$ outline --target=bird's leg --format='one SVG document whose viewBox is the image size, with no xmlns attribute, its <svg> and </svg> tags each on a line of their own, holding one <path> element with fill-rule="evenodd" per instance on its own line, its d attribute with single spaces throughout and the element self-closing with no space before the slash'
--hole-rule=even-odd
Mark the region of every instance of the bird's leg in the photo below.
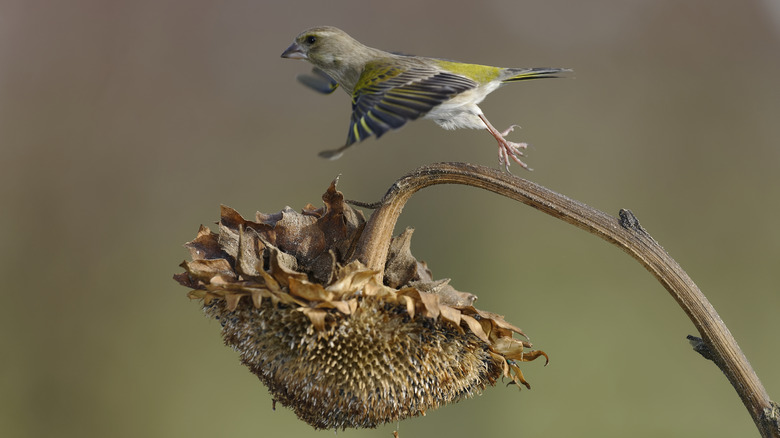
<svg viewBox="0 0 780 438">
<path fill-rule="evenodd" d="M 527 143 L 517 143 L 511 142 L 505 139 L 505 136 L 512 132 L 515 127 L 519 125 L 512 125 L 503 132 L 499 132 L 486 118 L 483 114 L 479 114 L 479 118 L 483 121 L 489 133 L 497 140 L 499 149 L 499 163 L 509 172 L 510 163 L 509 160 L 510 158 L 525 169 L 530 170 L 528 166 L 518 157 L 523 156 L 521 149 L 527 149 Z"/>
</svg>

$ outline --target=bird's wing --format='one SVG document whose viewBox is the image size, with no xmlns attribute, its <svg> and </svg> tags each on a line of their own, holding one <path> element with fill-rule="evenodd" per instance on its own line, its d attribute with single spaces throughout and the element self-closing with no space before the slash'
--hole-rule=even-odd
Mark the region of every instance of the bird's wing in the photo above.
<svg viewBox="0 0 780 438">
<path fill-rule="evenodd" d="M 504 82 L 512 82 L 532 79 L 545 78 L 557 78 L 565 76 L 567 73 L 571 73 L 572 69 L 560 68 L 508 68 L 502 69 L 500 81 Z"/>
<path fill-rule="evenodd" d="M 301 74 L 297 76 L 297 80 L 304 85 L 314 90 L 323 94 L 330 94 L 336 90 L 339 84 L 325 72 L 318 67 L 314 67 L 311 74 Z"/>
<path fill-rule="evenodd" d="M 478 83 L 466 77 L 426 66 L 418 66 L 404 69 L 388 64 L 368 64 L 360 78 L 353 94 L 353 109 L 346 146 L 363 140 L 372 135 L 379 137 L 389 130 L 400 128 L 409 120 L 414 120 L 424 115 L 435 107 L 460 93 L 476 87 Z"/>
</svg>

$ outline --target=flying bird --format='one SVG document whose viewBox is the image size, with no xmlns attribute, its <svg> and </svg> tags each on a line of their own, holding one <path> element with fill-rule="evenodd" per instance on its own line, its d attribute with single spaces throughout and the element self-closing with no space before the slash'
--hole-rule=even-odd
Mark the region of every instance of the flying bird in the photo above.
<svg viewBox="0 0 780 438">
<path fill-rule="evenodd" d="M 366 46 L 336 27 L 321 26 L 302 31 L 282 54 L 282 58 L 306 60 L 315 65 L 312 74 L 298 76 L 300 82 L 322 93 L 330 94 L 340 86 L 352 97 L 352 112 L 346 144 L 340 148 L 321 152 L 320 156 L 335 160 L 350 146 L 373 135 L 378 138 L 388 131 L 400 128 L 408 121 L 420 118 L 430 119 L 445 129 L 471 128 L 487 130 L 498 142 L 499 163 L 509 171 L 510 159 L 524 168 L 529 168 L 520 158 L 528 144 L 510 142 L 505 137 L 518 125 L 513 125 L 503 131 L 497 130 L 488 120 L 478 106 L 487 95 L 506 83 L 532 79 L 557 77 L 572 70 L 561 68 L 505 68 L 456 62 L 441 59 L 392 53 Z"/>
</svg>

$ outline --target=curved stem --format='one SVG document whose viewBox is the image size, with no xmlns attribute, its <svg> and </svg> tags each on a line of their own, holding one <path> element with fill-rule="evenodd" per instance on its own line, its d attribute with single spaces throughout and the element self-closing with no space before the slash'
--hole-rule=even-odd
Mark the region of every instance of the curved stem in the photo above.
<svg viewBox="0 0 780 438">
<path fill-rule="evenodd" d="M 769 396 L 730 332 L 707 299 L 687 274 L 639 224 L 635 217 L 629 211 L 621 210 L 619 220 L 602 212 L 531 182 L 490 168 L 462 163 L 440 163 L 422 167 L 396 181 L 382 200 L 381 204 L 368 221 L 352 259 L 359 260 L 372 269 L 383 272 L 389 246 L 395 224 L 406 202 L 417 191 L 428 186 L 440 184 L 461 184 L 482 188 L 521 202 L 594 234 L 626 251 L 659 280 L 689 317 L 700 334 L 710 357 L 722 370 L 743 401 L 763 437 L 780 438 L 780 425 L 777 405 L 770 401 Z"/>
</svg>

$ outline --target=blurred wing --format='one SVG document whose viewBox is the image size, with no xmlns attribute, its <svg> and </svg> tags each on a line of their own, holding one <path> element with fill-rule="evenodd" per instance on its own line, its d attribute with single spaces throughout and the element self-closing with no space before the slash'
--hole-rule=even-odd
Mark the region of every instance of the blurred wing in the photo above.
<svg viewBox="0 0 780 438">
<path fill-rule="evenodd" d="M 297 80 L 304 85 L 322 94 L 330 94 L 336 90 L 339 84 L 322 70 L 316 67 L 314 67 L 311 74 L 301 74 L 297 76 Z"/>
<path fill-rule="evenodd" d="M 385 65 L 368 65 L 356 86 L 353 95 L 353 110 L 346 146 L 363 140 L 372 135 L 379 137 L 389 130 L 398 129 L 409 120 L 414 120 L 426 114 L 433 108 L 462 92 L 477 87 L 478 83 L 466 77 L 428 67 L 416 67 L 403 71 L 396 67 Z"/>
</svg>

